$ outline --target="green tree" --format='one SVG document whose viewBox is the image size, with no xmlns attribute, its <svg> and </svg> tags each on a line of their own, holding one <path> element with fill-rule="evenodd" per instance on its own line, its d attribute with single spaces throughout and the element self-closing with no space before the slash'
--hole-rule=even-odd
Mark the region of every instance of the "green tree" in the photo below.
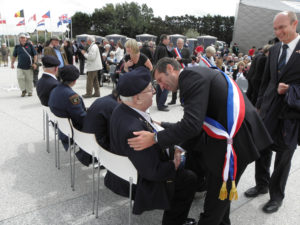
<svg viewBox="0 0 300 225">
<path fill-rule="evenodd" d="M 72 17 L 72 28 L 73 34 L 74 36 L 86 33 L 91 33 L 91 20 L 90 15 L 89 15 L 85 13 L 80 12 L 76 12 Z"/>
<path fill-rule="evenodd" d="M 187 30 L 184 34 L 187 38 L 197 38 L 199 36 L 199 32 L 198 34 L 197 30 L 191 28 Z"/>
</svg>

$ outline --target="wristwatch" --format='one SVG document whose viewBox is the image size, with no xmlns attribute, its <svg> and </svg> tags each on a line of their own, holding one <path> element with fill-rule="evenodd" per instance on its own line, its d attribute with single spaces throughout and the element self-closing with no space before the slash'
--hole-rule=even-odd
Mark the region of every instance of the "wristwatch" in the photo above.
<svg viewBox="0 0 300 225">
<path fill-rule="evenodd" d="M 158 143 L 157 132 L 155 132 L 154 135 L 154 142 L 157 143 Z"/>
</svg>

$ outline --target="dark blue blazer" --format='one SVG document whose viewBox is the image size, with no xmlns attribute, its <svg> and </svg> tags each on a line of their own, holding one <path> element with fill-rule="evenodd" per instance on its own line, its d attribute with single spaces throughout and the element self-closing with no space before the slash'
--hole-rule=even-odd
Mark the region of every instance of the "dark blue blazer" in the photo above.
<svg viewBox="0 0 300 225">
<path fill-rule="evenodd" d="M 143 130 L 152 131 L 149 125 L 141 115 L 131 108 L 124 104 L 120 104 L 113 112 L 111 119 L 110 141 L 111 145 L 110 151 L 116 154 L 126 156 L 128 157 L 138 171 L 138 182 L 136 186 L 134 186 L 134 200 L 133 213 L 137 214 L 141 214 L 143 211 L 157 209 L 170 209 L 169 191 L 174 187 L 174 181 L 176 174 L 174 163 L 169 159 L 164 150 L 160 148 L 157 144 L 150 147 L 142 151 L 135 151 L 127 144 L 127 139 L 133 137 L 133 131 L 138 131 Z M 105 177 L 105 185 L 114 192 L 123 196 L 128 196 L 129 192 L 129 186 L 127 182 L 108 172 Z"/>
<path fill-rule="evenodd" d="M 43 74 L 41 78 L 38 81 L 36 89 L 37 90 L 37 94 L 40 100 L 42 105 L 47 106 L 48 106 L 49 97 L 52 90 L 54 88 L 60 83 L 59 81 L 53 78 L 49 75 L 45 74 Z"/>
</svg>

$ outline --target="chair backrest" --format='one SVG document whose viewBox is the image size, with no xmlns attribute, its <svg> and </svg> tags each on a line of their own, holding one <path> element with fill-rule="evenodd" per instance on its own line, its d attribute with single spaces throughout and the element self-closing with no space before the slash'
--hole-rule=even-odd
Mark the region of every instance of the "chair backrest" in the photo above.
<svg viewBox="0 0 300 225">
<path fill-rule="evenodd" d="M 132 178 L 133 182 L 133 184 L 137 184 L 137 171 L 130 160 L 127 158 L 129 157 L 117 155 L 108 151 L 104 149 L 100 146 L 100 150 L 96 156 L 102 165 L 108 170 L 117 176 L 129 182 L 129 178 Z"/>
<path fill-rule="evenodd" d="M 72 126 L 73 132 L 73 139 L 76 144 L 83 150 L 87 153 L 91 155 L 96 155 L 98 151 L 99 153 L 100 147 L 96 140 L 95 134 L 87 133 L 80 131 Z"/>
<path fill-rule="evenodd" d="M 248 83 L 247 79 L 243 76 L 240 76 L 237 80 L 236 82 L 239 87 L 244 93 L 247 92 L 248 87 Z"/>
<path fill-rule="evenodd" d="M 45 106 L 43 106 L 43 109 L 45 113 L 47 113 L 49 120 L 50 121 L 55 122 L 55 116 L 51 111 L 49 107 Z"/>
<path fill-rule="evenodd" d="M 73 135 L 72 134 L 72 130 L 69 120 L 69 118 L 64 118 L 58 117 L 54 115 L 55 117 L 54 119 L 57 124 L 58 129 L 64 134 L 70 137 L 71 139 Z"/>
</svg>

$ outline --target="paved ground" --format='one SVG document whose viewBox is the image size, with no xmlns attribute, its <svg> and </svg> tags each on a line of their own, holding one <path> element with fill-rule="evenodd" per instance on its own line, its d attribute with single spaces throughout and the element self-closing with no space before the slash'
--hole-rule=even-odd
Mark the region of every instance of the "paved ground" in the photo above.
<svg viewBox="0 0 300 225">
<path fill-rule="evenodd" d="M 101 189 L 99 219 L 95 219 L 91 211 L 91 168 L 86 168 L 76 161 L 76 177 L 75 192 L 70 189 L 68 154 L 62 153 L 60 171 L 55 168 L 53 151 L 47 154 L 43 140 L 42 125 L 42 109 L 35 91 L 32 97 L 20 97 L 21 92 L 13 87 L 17 87 L 16 72 L 8 68 L 0 67 L 0 149 L 1 153 L 0 162 L 0 225 L 9 224 L 61 224 L 80 224 L 123 225 L 127 224 L 128 203 L 127 199 L 117 196 L 103 186 L 103 179 L 101 179 Z M 300 193 L 299 189 L 300 183 L 300 152 L 296 151 L 286 190 L 286 196 L 283 205 L 277 213 L 270 215 L 264 214 L 261 210 L 262 206 L 268 199 L 268 194 L 254 199 L 247 199 L 243 196 L 243 192 L 254 184 L 254 164 L 249 166 L 242 177 L 238 189 L 240 197 L 238 201 L 233 202 L 231 212 L 232 225 L 300 225 Z M 133 217 L 133 225 L 160 225 L 162 211 L 156 210 Z M 155 106 L 151 108 L 152 117 L 157 120 L 176 121 L 180 119 L 183 113 L 182 109 L 179 105 L 171 106 L 171 111 L 167 113 L 157 111 Z M 189 216 L 197 218 L 203 206 L 203 195 L 197 193 Z M 85 93 L 85 76 L 81 76 L 74 89 L 81 95 Z M 112 90 L 112 85 L 105 85 L 101 90 L 101 96 L 107 95 Z M 84 103 L 88 106 L 96 99 L 87 99 Z M 50 144 L 53 149 L 53 136 L 50 132 Z"/>
</svg>

